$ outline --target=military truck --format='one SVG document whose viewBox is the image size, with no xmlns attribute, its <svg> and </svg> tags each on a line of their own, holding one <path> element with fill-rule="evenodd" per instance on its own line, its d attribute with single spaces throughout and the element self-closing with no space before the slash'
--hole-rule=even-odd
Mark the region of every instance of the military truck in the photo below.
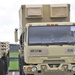
<svg viewBox="0 0 75 75">
<path fill-rule="evenodd" d="M 70 22 L 70 4 L 52 4 L 48 5 L 22 5 L 19 11 L 19 23 L 20 29 L 19 27 L 20 34 L 19 38 L 20 42 L 19 57 L 19 69 L 20 75 L 75 75 L 75 23 Z M 16 28 L 15 33 L 15 40 L 17 43 L 18 39 L 18 31 Z"/>
<path fill-rule="evenodd" d="M 9 46 L 9 42 L 0 42 L 0 75 L 6 75 L 8 73 L 9 61 L 9 53 L 10 47 Z"/>
</svg>

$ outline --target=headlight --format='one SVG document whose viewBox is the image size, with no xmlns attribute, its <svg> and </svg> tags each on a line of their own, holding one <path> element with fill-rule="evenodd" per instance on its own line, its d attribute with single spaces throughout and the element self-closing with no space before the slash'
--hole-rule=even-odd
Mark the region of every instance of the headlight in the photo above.
<svg viewBox="0 0 75 75">
<path fill-rule="evenodd" d="M 37 70 L 37 68 L 36 67 L 32 67 L 32 72 L 38 71 Z"/>
<path fill-rule="evenodd" d="M 75 66 L 74 67 L 73 65 L 72 70 L 75 71 Z"/>
</svg>

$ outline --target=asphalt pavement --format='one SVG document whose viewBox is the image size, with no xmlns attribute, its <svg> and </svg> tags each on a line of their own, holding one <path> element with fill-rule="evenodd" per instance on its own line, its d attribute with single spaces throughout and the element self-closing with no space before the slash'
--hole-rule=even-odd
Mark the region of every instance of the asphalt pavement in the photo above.
<svg viewBox="0 0 75 75">
<path fill-rule="evenodd" d="M 19 75 L 19 72 L 11 71 L 13 72 L 9 72 L 8 75 Z"/>
</svg>

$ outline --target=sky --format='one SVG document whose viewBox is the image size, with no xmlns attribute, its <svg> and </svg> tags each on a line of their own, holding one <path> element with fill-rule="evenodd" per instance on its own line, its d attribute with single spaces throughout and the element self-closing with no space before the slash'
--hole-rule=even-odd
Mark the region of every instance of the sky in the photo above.
<svg viewBox="0 0 75 75">
<path fill-rule="evenodd" d="M 0 39 L 1 43 L 3 41 L 9 41 L 7 42 L 15 44 L 14 37 L 14 32 L 15 28 L 19 28 L 19 15 L 18 17 L 19 13 L 20 12 L 18 12 L 21 6 L 21 5 L 34 4 L 65 4 L 63 3 L 68 4 L 72 5 L 71 6 L 70 8 L 71 10 L 70 15 L 71 13 L 70 20 L 71 22 L 75 22 L 75 0 L 0 0 Z"/>
</svg>

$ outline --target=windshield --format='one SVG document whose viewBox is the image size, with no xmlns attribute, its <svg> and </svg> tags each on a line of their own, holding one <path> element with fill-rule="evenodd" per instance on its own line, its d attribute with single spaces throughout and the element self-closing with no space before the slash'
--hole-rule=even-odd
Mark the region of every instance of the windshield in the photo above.
<svg viewBox="0 0 75 75">
<path fill-rule="evenodd" d="M 44 45 L 57 44 L 75 44 L 75 26 L 32 26 L 28 27 L 28 44 L 31 45 Z"/>
</svg>

